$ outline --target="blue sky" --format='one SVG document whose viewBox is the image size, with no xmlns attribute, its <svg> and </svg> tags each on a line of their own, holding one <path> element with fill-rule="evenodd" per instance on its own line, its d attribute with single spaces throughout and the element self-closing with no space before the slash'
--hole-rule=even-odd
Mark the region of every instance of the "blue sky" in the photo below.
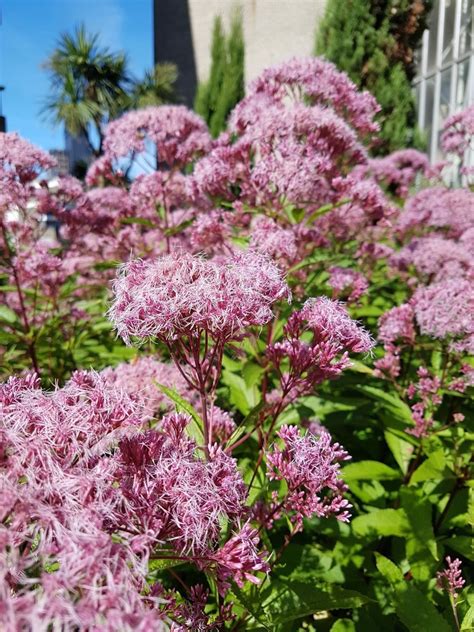
<svg viewBox="0 0 474 632">
<path fill-rule="evenodd" d="M 45 149 L 62 148 L 64 144 L 62 129 L 53 127 L 40 113 L 43 101 L 48 94 L 48 76 L 40 66 L 53 49 L 60 33 L 73 30 L 76 25 L 83 22 L 88 30 L 100 33 L 101 43 L 115 50 L 122 49 L 128 54 L 131 72 L 140 76 L 146 68 L 150 68 L 153 63 L 153 47 L 152 0 L 0 0 L 2 23 L 0 27 L 0 83 L 6 87 L 3 97 L 3 113 L 7 118 L 7 131 L 16 131 L 29 140 Z"/>
</svg>

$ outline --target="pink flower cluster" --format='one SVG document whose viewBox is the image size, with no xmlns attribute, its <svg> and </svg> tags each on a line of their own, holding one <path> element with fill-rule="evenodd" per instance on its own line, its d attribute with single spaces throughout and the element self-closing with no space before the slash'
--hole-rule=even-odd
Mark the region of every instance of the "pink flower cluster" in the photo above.
<svg viewBox="0 0 474 632">
<path fill-rule="evenodd" d="M 125 158 L 135 154 L 149 153 L 149 160 L 155 160 L 155 164 L 150 167 L 155 168 L 157 163 L 162 163 L 171 168 L 180 167 L 190 162 L 201 154 L 209 150 L 211 141 L 207 127 L 201 118 L 183 106 L 166 106 L 156 107 L 152 106 L 147 108 L 127 113 L 107 126 L 105 133 L 104 147 L 106 157 L 113 159 Z"/>
<path fill-rule="evenodd" d="M 286 512 L 291 512 L 291 518 L 297 529 L 301 529 L 303 518 L 312 516 L 327 517 L 334 515 L 339 521 L 348 522 L 350 515 L 349 511 L 351 504 L 342 496 L 347 487 L 340 478 L 340 463 L 350 458 L 345 450 L 337 443 L 333 443 L 330 435 L 324 430 L 317 436 L 310 433 L 303 435 L 297 426 L 282 426 L 277 434 L 284 444 L 281 449 L 275 445 L 266 455 L 267 463 L 269 467 L 268 474 L 270 480 L 284 480 L 289 489 L 279 504 Z"/>
<path fill-rule="evenodd" d="M 276 369 L 280 382 L 283 400 L 287 397 L 293 398 L 305 393 L 312 392 L 317 385 L 328 379 L 334 379 L 350 364 L 348 353 L 368 353 L 374 344 L 369 333 L 352 320 L 342 304 L 324 297 L 315 299 L 308 299 L 301 310 L 292 313 L 284 328 L 284 340 L 270 344 L 267 349 L 267 356 Z M 307 334 L 311 334 L 311 339 L 307 341 Z"/>
<path fill-rule="evenodd" d="M 465 581 L 462 576 L 461 566 L 462 564 L 458 558 L 452 559 L 449 555 L 446 558 L 447 569 L 437 572 L 437 583 L 439 588 L 446 591 L 456 600 L 458 597 L 458 591 L 462 590 L 463 586 L 465 585 Z"/>
<path fill-rule="evenodd" d="M 356 302 L 367 292 L 369 285 L 365 276 L 361 273 L 351 269 L 334 266 L 329 269 L 330 276 L 327 284 L 333 289 L 333 298 L 337 299 L 341 298 L 345 298 L 349 303 Z"/>
<path fill-rule="evenodd" d="M 129 343 L 131 337 L 170 340 L 183 336 L 193 335 L 198 331 L 205 331 L 213 338 L 227 341 L 240 338 L 249 326 L 266 324 L 272 317 L 271 307 L 274 302 L 289 297 L 289 291 L 278 269 L 267 258 L 255 252 L 247 252 L 216 260 L 210 260 L 184 253 L 164 256 L 154 261 L 133 261 L 123 266 L 121 275 L 114 285 L 115 298 L 109 313 L 120 336 Z"/>
<path fill-rule="evenodd" d="M 462 111 L 452 115 L 446 120 L 441 137 L 441 144 L 444 152 L 449 153 L 453 153 L 463 158 L 466 150 L 471 146 L 471 142 L 474 135 L 474 106 L 471 106 Z"/>
</svg>

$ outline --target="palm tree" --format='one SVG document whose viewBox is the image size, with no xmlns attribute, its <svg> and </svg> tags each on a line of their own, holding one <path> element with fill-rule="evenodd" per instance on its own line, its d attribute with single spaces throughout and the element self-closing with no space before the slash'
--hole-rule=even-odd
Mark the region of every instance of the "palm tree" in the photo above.
<svg viewBox="0 0 474 632">
<path fill-rule="evenodd" d="M 51 95 L 46 102 L 44 111 L 51 116 L 55 124 L 64 124 L 68 132 L 74 136 L 84 136 L 93 154 L 98 157 L 102 152 L 103 134 L 104 124 L 126 109 L 132 81 L 128 71 L 126 55 L 122 52 L 114 53 L 98 45 L 98 35 L 87 33 L 84 26 L 79 26 L 73 34 L 65 33 L 61 35 L 57 47 L 43 65 L 50 72 L 51 86 Z"/>
<path fill-rule="evenodd" d="M 177 68 L 175 64 L 166 62 L 158 64 L 150 71 L 146 71 L 142 80 L 134 80 L 129 100 L 131 107 L 138 108 L 145 107 L 151 105 L 160 105 L 176 101 L 176 95 L 174 85 L 178 76 Z"/>
</svg>

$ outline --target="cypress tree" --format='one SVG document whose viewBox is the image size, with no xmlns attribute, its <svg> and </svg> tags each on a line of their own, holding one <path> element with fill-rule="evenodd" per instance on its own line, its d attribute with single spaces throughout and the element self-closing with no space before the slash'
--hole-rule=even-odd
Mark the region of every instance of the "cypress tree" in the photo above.
<svg viewBox="0 0 474 632">
<path fill-rule="evenodd" d="M 211 49 L 211 66 L 209 80 L 199 84 L 195 100 L 195 110 L 206 120 L 213 136 L 217 136 L 226 126 L 227 117 L 233 108 L 244 96 L 244 43 L 241 12 L 236 12 L 232 19 L 230 33 L 226 38 L 220 16 L 215 17 Z"/>
<path fill-rule="evenodd" d="M 410 82 L 415 73 L 414 53 L 420 42 L 432 3 L 422 0 L 331 0 L 327 6 L 326 12 L 317 34 L 315 52 L 335 63 L 338 68 L 346 72 L 359 88 L 369 90 L 376 98 L 382 108 L 379 119 L 381 125 L 380 144 L 374 149 L 374 153 L 382 155 L 403 147 L 419 145 L 419 135 L 416 129 L 416 115 L 414 98 Z"/>
</svg>

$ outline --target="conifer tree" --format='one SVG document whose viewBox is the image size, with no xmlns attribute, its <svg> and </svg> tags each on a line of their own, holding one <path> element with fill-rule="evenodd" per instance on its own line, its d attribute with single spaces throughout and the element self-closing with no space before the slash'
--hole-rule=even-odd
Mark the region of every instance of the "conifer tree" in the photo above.
<svg viewBox="0 0 474 632">
<path fill-rule="evenodd" d="M 419 144 L 419 135 L 416 129 L 415 103 L 410 81 L 415 75 L 414 55 L 421 39 L 432 3 L 424 0 L 331 0 L 327 6 L 326 12 L 317 34 L 315 52 L 334 62 L 338 68 L 346 72 L 358 87 L 369 90 L 376 98 L 382 108 L 379 118 L 381 126 L 381 141 L 373 153 L 385 154 L 400 148 Z"/>
<path fill-rule="evenodd" d="M 207 122 L 213 136 L 217 136 L 226 126 L 227 117 L 233 108 L 244 95 L 244 43 L 242 23 L 242 18 L 240 12 L 236 12 L 232 19 L 229 37 L 225 35 L 221 17 L 216 16 L 214 23 L 211 51 L 211 66 L 209 80 L 198 86 L 195 102 L 195 109 Z"/>
</svg>

